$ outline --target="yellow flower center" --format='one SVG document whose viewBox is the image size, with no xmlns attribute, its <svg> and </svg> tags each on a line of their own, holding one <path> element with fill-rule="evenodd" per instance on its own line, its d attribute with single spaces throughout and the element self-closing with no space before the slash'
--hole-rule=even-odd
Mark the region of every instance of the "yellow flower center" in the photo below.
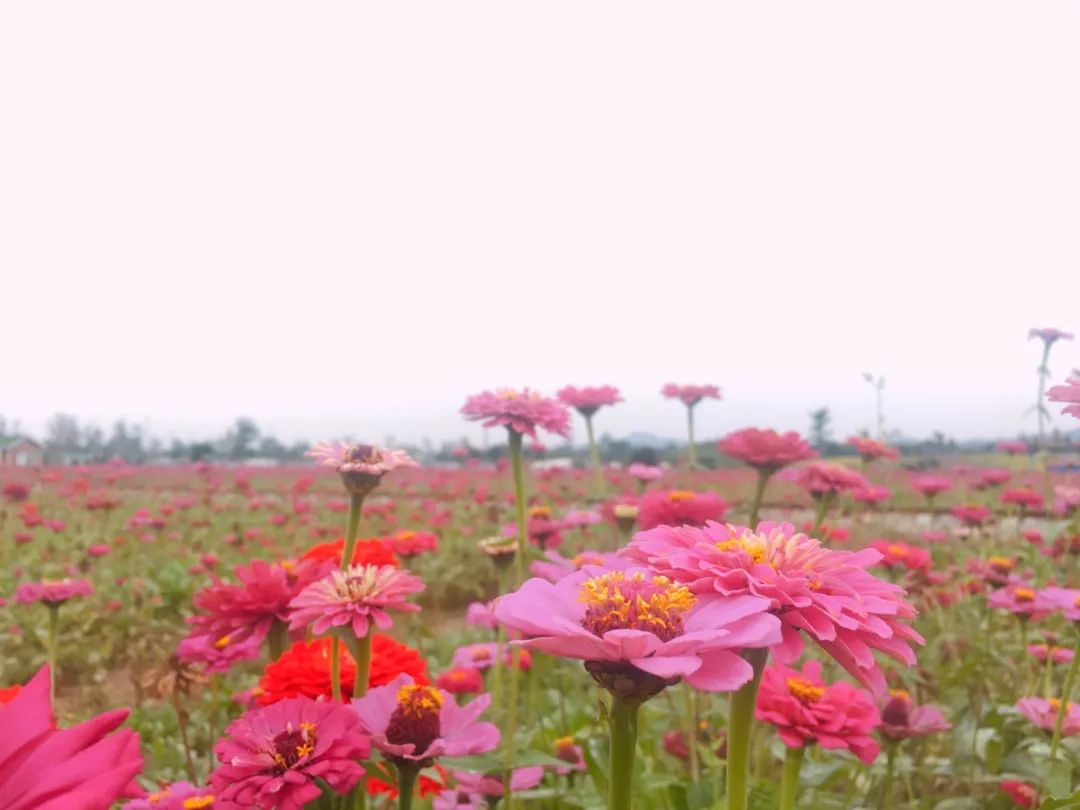
<svg viewBox="0 0 1080 810">
<path fill-rule="evenodd" d="M 542 518 L 546 519 L 551 517 L 551 510 L 549 506 L 540 505 L 529 508 L 528 516 L 533 519 Z"/>
<path fill-rule="evenodd" d="M 291 722 L 286 725 L 286 730 L 273 739 L 273 749 L 268 751 L 276 766 L 283 771 L 288 770 L 303 758 L 313 753 L 317 737 L 317 725 L 313 723 L 301 723 L 299 729 L 295 728 Z"/>
<path fill-rule="evenodd" d="M 432 687 L 414 684 L 401 687 L 397 692 L 398 709 L 403 715 L 418 717 L 438 712 L 442 705 L 443 701 L 442 695 Z"/>
<path fill-rule="evenodd" d="M 400 531 L 397 536 L 399 539 L 407 541 L 413 539 L 417 534 L 413 531 Z"/>
<path fill-rule="evenodd" d="M 896 544 L 888 545 L 888 550 L 891 555 L 898 556 L 904 556 L 907 552 L 907 548 L 901 545 Z"/>
<path fill-rule="evenodd" d="M 994 556 L 990 558 L 989 563 L 993 568 L 998 569 L 1011 570 L 1015 565 L 1014 561 L 1010 558 L 999 556 Z"/>
<path fill-rule="evenodd" d="M 740 548 L 747 552 L 754 564 L 758 564 L 766 562 L 765 558 L 766 552 L 765 546 L 761 539 L 756 535 L 750 535 L 714 544 L 716 548 L 721 551 L 732 551 Z"/>
<path fill-rule="evenodd" d="M 647 577 L 641 572 L 628 576 L 623 572 L 610 572 L 584 581 L 580 587 L 580 600 L 588 605 L 581 625 L 599 637 L 612 630 L 631 629 L 647 631 L 666 641 L 682 634 L 685 615 L 697 601 L 688 588 L 676 584 L 664 576 Z"/>
<path fill-rule="evenodd" d="M 1026 588 L 1019 588 L 1014 591 L 1014 598 L 1020 602 L 1032 602 L 1035 598 L 1035 592 Z"/>
<path fill-rule="evenodd" d="M 215 796 L 206 796 L 202 797 L 193 797 L 185 800 L 182 806 L 184 810 L 202 810 L 206 808 L 212 807 L 215 800 Z"/>
<path fill-rule="evenodd" d="M 172 796 L 171 791 L 165 790 L 149 795 L 147 798 L 148 802 L 152 804 Z"/>
<path fill-rule="evenodd" d="M 789 693 L 801 703 L 808 706 L 815 704 L 821 699 L 825 692 L 825 688 L 816 686 L 804 679 L 800 678 L 787 678 L 787 686 Z"/>
<path fill-rule="evenodd" d="M 906 690 L 900 689 L 890 690 L 889 694 L 892 697 L 901 698 L 906 700 L 910 700 L 910 694 Z"/>
<path fill-rule="evenodd" d="M 580 569 L 585 565 L 603 565 L 603 558 L 597 554 L 588 552 L 584 552 L 575 556 L 572 561 L 576 568 Z"/>
<path fill-rule="evenodd" d="M 491 659 L 491 653 L 485 648 L 477 648 L 472 651 L 471 656 L 474 661 L 485 661 Z"/>
<path fill-rule="evenodd" d="M 686 491 L 671 491 L 668 496 L 670 502 L 679 502 L 693 500 L 696 496 L 694 492 Z"/>
<path fill-rule="evenodd" d="M 230 641 L 230 636 L 227 635 L 214 642 L 213 647 L 216 649 L 221 650 L 225 648 L 229 645 Z"/>
</svg>

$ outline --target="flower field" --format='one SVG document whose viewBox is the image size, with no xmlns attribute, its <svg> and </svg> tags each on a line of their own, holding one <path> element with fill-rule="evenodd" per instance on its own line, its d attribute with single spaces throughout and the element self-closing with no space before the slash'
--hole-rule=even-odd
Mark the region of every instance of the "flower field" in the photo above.
<svg viewBox="0 0 1080 810">
<path fill-rule="evenodd" d="M 564 389 L 552 400 L 527 390 L 488 392 L 469 399 L 461 414 L 505 433 L 508 458 L 492 467 L 462 453 L 457 468 L 422 468 L 405 451 L 332 443 L 313 447 L 309 466 L 99 467 L 0 468 L 0 804 L 4 810 L 304 808 L 664 808 L 668 810 L 796 808 L 1080 808 L 1080 707 L 1075 702 L 1080 632 L 1080 474 L 1055 472 L 1023 443 L 930 472 L 907 471 L 894 447 L 853 436 L 849 464 L 822 461 L 800 436 L 750 428 L 729 434 L 716 447 L 731 465 L 701 470 L 694 457 L 693 412 L 721 394 L 714 386 L 665 386 L 663 393 L 687 409 L 691 453 L 681 466 L 610 468 L 595 449 L 588 470 L 530 469 L 522 445 L 539 430 L 562 436 L 573 418 L 591 424 L 620 401 L 616 388 Z M 1080 380 L 1048 391 L 1078 417 Z"/>
</svg>

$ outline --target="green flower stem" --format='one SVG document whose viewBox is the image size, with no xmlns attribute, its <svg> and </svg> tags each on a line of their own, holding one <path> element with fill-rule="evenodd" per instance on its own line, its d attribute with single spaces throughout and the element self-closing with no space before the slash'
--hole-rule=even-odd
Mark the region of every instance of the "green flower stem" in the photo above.
<svg viewBox="0 0 1080 810">
<path fill-rule="evenodd" d="M 632 806 L 634 768 L 640 703 L 625 701 L 617 696 L 613 696 L 609 717 L 610 739 L 609 804 L 609 810 L 631 810 Z"/>
<path fill-rule="evenodd" d="M 514 482 L 518 532 L 518 548 L 515 556 L 517 579 L 518 587 L 526 580 L 526 560 L 529 544 L 526 516 L 526 502 L 522 452 L 523 434 L 509 429 L 508 446 Z M 505 731 L 503 738 L 506 755 L 506 773 L 504 779 L 504 794 L 507 810 L 514 806 L 510 781 L 514 763 L 519 690 L 521 673 L 520 668 L 520 648 L 513 646 L 510 667 L 508 705 Z M 505 648 L 500 648 L 497 653 L 501 657 Z"/>
<path fill-rule="evenodd" d="M 759 521 L 759 513 L 763 500 L 768 481 L 774 471 L 770 469 L 763 468 L 758 470 L 758 477 L 754 496 L 750 511 L 748 526 L 753 530 Z"/>
<path fill-rule="evenodd" d="M 340 640 L 334 636 L 331 636 L 330 655 L 330 672 L 332 695 L 332 699 L 337 702 L 341 702 L 342 696 L 340 670 Z"/>
<path fill-rule="evenodd" d="M 686 690 L 685 727 L 684 732 L 686 736 L 689 759 L 691 781 L 695 784 L 700 781 L 700 758 L 698 754 L 697 713 L 696 699 L 698 692 L 686 683 Z"/>
<path fill-rule="evenodd" d="M 1063 726 L 1069 703 L 1076 679 L 1078 668 L 1080 664 L 1080 635 L 1078 635 L 1074 650 L 1074 656 L 1067 673 L 1051 743 L 1050 759 L 1055 760 L 1062 733 Z"/>
<path fill-rule="evenodd" d="M 604 480 L 599 452 L 595 439 L 591 415 L 584 418 L 585 419 L 591 459 L 596 478 L 597 495 L 602 495 L 604 490 Z"/>
<path fill-rule="evenodd" d="M 492 704 L 496 711 L 501 711 L 503 704 L 503 689 L 505 665 L 501 651 L 506 648 L 507 640 L 507 634 L 505 626 L 500 622 L 497 627 L 496 632 L 497 649 L 498 653 L 493 668 L 491 692 L 492 692 Z M 507 593 L 506 578 L 507 567 L 497 566 L 498 595 Z"/>
<path fill-rule="evenodd" d="M 1048 648 L 1044 676 L 1044 696 L 1047 701 L 1053 696 L 1053 670 L 1054 664 L 1053 657 L 1051 653 L 1050 645 L 1048 643 Z"/>
<path fill-rule="evenodd" d="M 276 661 L 287 649 L 289 645 L 289 632 L 287 623 L 277 619 L 275 619 L 268 634 L 267 639 L 270 657 L 271 661 Z"/>
<path fill-rule="evenodd" d="M 49 619 L 47 649 L 48 661 L 50 669 L 50 704 L 55 714 L 55 704 L 56 684 L 58 679 L 57 672 L 57 659 L 59 631 L 59 603 L 46 603 L 49 611 Z"/>
<path fill-rule="evenodd" d="M 688 432 L 689 443 L 688 450 L 688 459 L 690 469 L 694 469 L 696 465 L 694 422 L 694 406 L 687 406 Z"/>
<path fill-rule="evenodd" d="M 209 722 L 209 739 L 213 741 L 217 740 L 217 725 L 219 710 L 219 695 L 222 675 L 218 674 L 213 674 L 210 680 L 211 704 Z M 213 754 L 211 753 L 210 757 L 211 761 L 210 770 L 213 771 Z"/>
<path fill-rule="evenodd" d="M 800 748 L 789 747 L 786 752 L 781 789 L 780 810 L 795 810 L 798 791 L 799 777 L 805 753 L 805 746 Z"/>
<path fill-rule="evenodd" d="M 743 652 L 744 657 L 753 668 L 753 675 L 750 681 L 738 690 L 731 693 L 729 718 L 727 778 L 727 810 L 748 810 L 750 748 L 750 738 L 757 695 L 763 671 L 768 658 L 768 649 L 748 649 Z"/>
<path fill-rule="evenodd" d="M 351 565 L 355 549 L 359 523 L 362 513 L 364 495 L 353 493 L 351 496 L 345 543 L 342 559 L 341 570 L 347 570 Z"/>
<path fill-rule="evenodd" d="M 415 786 L 419 771 L 415 766 L 403 766 L 399 765 L 397 768 L 398 774 L 398 788 L 399 792 L 398 801 L 398 806 L 399 810 L 411 810 Z"/>
<path fill-rule="evenodd" d="M 825 522 L 828 512 L 832 505 L 836 497 L 836 492 L 832 491 L 827 491 L 819 496 L 815 512 L 814 525 L 811 534 L 815 536 L 819 534 Z"/>
<path fill-rule="evenodd" d="M 886 810 L 891 810 L 894 806 L 894 792 L 893 785 L 895 769 L 895 763 L 896 745 L 889 743 L 886 751 L 887 755 L 886 776 L 883 794 L 883 802 Z"/>
<path fill-rule="evenodd" d="M 366 695 L 370 674 L 372 651 L 372 640 L 370 632 L 361 638 L 351 638 L 350 648 L 356 664 L 356 678 L 354 683 L 353 696 L 358 698 Z"/>
</svg>

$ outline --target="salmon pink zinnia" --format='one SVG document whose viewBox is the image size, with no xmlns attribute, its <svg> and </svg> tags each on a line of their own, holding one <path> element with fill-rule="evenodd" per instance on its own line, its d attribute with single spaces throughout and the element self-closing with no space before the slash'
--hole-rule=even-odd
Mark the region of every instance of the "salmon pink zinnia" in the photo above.
<svg viewBox="0 0 1080 810">
<path fill-rule="evenodd" d="M 746 428 L 732 433 L 718 442 L 717 447 L 720 451 L 758 470 L 773 473 L 786 466 L 814 457 L 816 454 L 809 444 L 794 431 L 781 434 L 774 430 L 762 430 L 755 428 Z"/>
<path fill-rule="evenodd" d="M 775 659 L 783 663 L 793 663 L 804 649 L 801 631 L 810 636 L 850 674 L 878 694 L 887 692 L 884 676 L 872 653 L 879 650 L 910 666 L 916 661 L 908 642 L 923 643 L 922 636 L 901 620 L 913 620 L 917 613 L 901 587 L 881 580 L 866 570 L 883 558 L 874 548 L 853 552 L 827 549 L 817 540 L 797 532 L 791 523 L 762 522 L 755 531 L 743 526 L 708 523 L 703 529 L 662 527 L 639 533 L 622 553 L 638 563 L 650 566 L 656 573 L 686 585 L 702 602 L 742 595 L 768 598 L 771 611 L 783 622 L 783 643 L 772 648 Z"/>
<path fill-rule="evenodd" d="M 680 385 L 672 383 L 667 383 L 662 387 L 661 394 L 665 397 L 671 399 L 679 399 L 688 407 L 693 407 L 704 398 L 721 399 L 721 392 L 719 387 L 715 385 Z"/>
<path fill-rule="evenodd" d="M 1051 402 L 1064 403 L 1067 405 L 1061 413 L 1080 418 L 1080 377 L 1074 377 L 1067 380 L 1065 384 L 1052 387 L 1047 391 L 1047 397 Z"/>
<path fill-rule="evenodd" d="M 747 594 L 701 602 L 687 588 L 641 567 L 613 571 L 597 566 L 588 566 L 554 584 L 538 577 L 527 581 L 519 589 L 496 600 L 495 616 L 509 629 L 521 632 L 527 639 L 518 643 L 536 651 L 586 661 L 585 668 L 599 684 L 620 698 L 641 702 L 659 693 L 665 687 L 684 679 L 693 687 L 707 691 L 729 691 L 744 685 L 753 675 L 752 667 L 738 654 L 743 647 L 767 647 L 780 641 L 780 624 L 774 617 L 766 615 L 768 600 Z"/>
<path fill-rule="evenodd" d="M 560 402 L 569 407 L 575 408 L 582 416 L 587 418 L 593 416 L 601 407 L 614 405 L 623 401 L 618 389 L 612 386 L 606 386 L 577 388 L 573 386 L 566 386 L 557 392 L 557 396 Z"/>
<path fill-rule="evenodd" d="M 481 421 L 483 427 L 493 427 L 504 426 L 516 433 L 536 438 L 536 427 L 568 439 L 570 432 L 570 414 L 566 407 L 558 401 L 546 397 L 525 387 L 522 391 L 503 389 L 494 392 L 486 391 L 468 398 L 460 412 L 470 421 Z"/>
<path fill-rule="evenodd" d="M 351 493 L 359 495 L 366 495 L 375 489 L 385 473 L 401 468 L 414 468 L 419 466 L 404 450 L 381 449 L 373 445 L 351 444 L 340 442 L 322 442 L 304 454 L 314 459 L 322 466 L 332 466 L 338 471 L 347 490 Z"/>
<path fill-rule="evenodd" d="M 295 597 L 290 604 L 292 611 L 289 628 L 297 630 L 310 626 L 316 635 L 322 635 L 332 629 L 349 626 L 357 638 L 366 637 L 371 623 L 383 631 L 392 627 L 392 620 L 386 609 L 415 613 L 421 606 L 405 601 L 408 595 L 422 591 L 425 587 L 420 578 L 396 567 L 363 565 L 333 571 L 327 576 L 311 584 Z"/>
</svg>

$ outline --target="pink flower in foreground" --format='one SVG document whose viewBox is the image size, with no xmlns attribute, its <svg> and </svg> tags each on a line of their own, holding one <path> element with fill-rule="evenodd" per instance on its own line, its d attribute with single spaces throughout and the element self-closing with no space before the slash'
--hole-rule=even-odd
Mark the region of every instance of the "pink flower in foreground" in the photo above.
<svg viewBox="0 0 1080 810">
<path fill-rule="evenodd" d="M 331 701 L 314 701 L 305 697 L 285 699 L 266 707 L 248 712 L 232 723 L 214 749 L 221 764 L 209 778 L 215 795 L 244 807 L 277 808 L 284 810 L 300 810 L 320 797 L 321 791 L 315 780 L 321 780 L 337 793 L 344 794 L 353 788 L 363 775 L 363 768 L 355 761 L 369 758 L 370 747 L 360 728 L 359 719 L 350 707 Z"/>
<path fill-rule="evenodd" d="M 566 407 L 557 401 L 526 388 L 521 391 L 502 389 L 496 392 L 486 391 L 468 398 L 460 412 L 470 421 L 481 421 L 483 427 L 493 427 L 504 426 L 517 433 L 536 438 L 536 427 L 568 439 L 570 432 L 570 414 Z"/>
<path fill-rule="evenodd" d="M 719 387 L 712 385 L 679 385 L 672 383 L 667 383 L 662 387 L 661 392 L 664 397 L 671 399 L 679 399 L 688 407 L 693 407 L 704 398 L 721 399 L 721 393 Z"/>
<path fill-rule="evenodd" d="M 1061 413 L 1080 418 L 1080 377 L 1074 377 L 1067 380 L 1065 384 L 1051 387 L 1047 393 L 1048 401 L 1067 404 Z"/>
<path fill-rule="evenodd" d="M 682 678 L 701 691 L 730 691 L 749 681 L 753 668 L 738 654 L 743 647 L 767 647 L 780 641 L 779 621 L 767 615 L 768 601 L 749 595 L 701 602 L 686 588 L 643 568 L 612 572 L 600 567 L 588 566 L 554 584 L 542 579 L 529 579 L 516 591 L 496 600 L 496 616 L 507 628 L 521 632 L 527 640 L 518 642 L 530 649 L 586 662 L 586 669 L 601 686 L 626 698 L 645 700 Z M 628 613 L 626 605 L 636 606 Z"/>
<path fill-rule="evenodd" d="M 404 450 L 381 449 L 373 445 L 351 444 L 340 442 L 323 442 L 305 453 L 309 457 L 316 459 L 318 464 L 333 467 L 338 471 L 347 490 L 353 494 L 366 495 L 376 488 L 384 474 L 400 468 L 414 468 L 419 466 Z"/>
<path fill-rule="evenodd" d="M 1033 724 L 1047 732 L 1053 732 L 1056 726 L 1057 716 L 1060 709 L 1061 703 L 1058 699 L 1045 699 L 1038 697 L 1030 697 L 1019 700 L 1016 705 L 1017 709 Z M 1080 734 L 1080 706 L 1074 703 L 1069 703 L 1067 707 L 1062 730 L 1062 737 L 1073 736 Z"/>
<path fill-rule="evenodd" d="M 128 716 L 128 710 L 112 711 L 68 729 L 56 729 L 49 697 L 49 667 L 45 667 L 9 702 L 0 706 L 0 802 L 6 810 L 107 810 L 120 798 L 145 795 L 132 780 L 143 768 L 138 735 L 129 729 L 118 730 Z"/>
<path fill-rule="evenodd" d="M 647 492 L 638 500 L 637 526 L 642 529 L 651 529 L 660 525 L 675 526 L 681 525 L 702 526 L 708 521 L 721 520 L 727 510 L 727 505 L 719 496 L 712 492 L 698 493 L 687 491 L 672 490 Z"/>
<path fill-rule="evenodd" d="M 859 473 L 841 464 L 830 462 L 812 462 L 792 471 L 791 479 L 815 498 L 829 494 L 866 489 L 870 486 L 869 482 Z"/>
<path fill-rule="evenodd" d="M 41 602 L 49 606 L 59 605 L 77 596 L 91 596 L 94 592 L 91 583 L 84 579 L 65 579 L 59 580 L 47 580 L 37 583 L 23 583 L 18 586 L 13 597 L 14 602 L 20 604 L 32 604 L 36 602 Z"/>
<path fill-rule="evenodd" d="M 885 739 L 894 742 L 927 735 L 952 728 L 940 711 L 932 706 L 915 707 L 908 693 L 901 690 L 890 691 L 890 696 L 881 713 L 881 723 L 877 729 Z"/>
<path fill-rule="evenodd" d="M 249 638 L 262 642 L 275 622 L 287 622 L 290 614 L 289 605 L 290 601 L 312 582 L 322 577 L 333 564 L 314 561 L 302 561 L 297 564 L 272 564 L 262 561 L 255 561 L 248 567 L 237 567 L 234 571 L 241 584 L 225 584 L 214 572 L 208 572 L 215 584 L 196 592 L 194 599 L 195 606 L 205 612 L 187 619 L 192 628 L 188 639 L 205 638 L 208 644 L 215 644 L 224 638 L 229 638 L 231 643 L 239 643 Z"/>
<path fill-rule="evenodd" d="M 954 485 L 952 480 L 944 477 L 932 475 L 919 475 L 911 478 L 910 483 L 911 488 L 920 493 L 930 501 L 939 494 L 951 490 Z"/>
<path fill-rule="evenodd" d="M 1051 345 L 1058 340 L 1072 340 L 1075 335 L 1055 328 L 1033 328 L 1029 330 L 1028 338 L 1029 340 L 1036 337 L 1040 339 L 1047 345 Z"/>
<path fill-rule="evenodd" d="M 492 723 L 477 722 L 480 715 L 490 704 L 491 696 L 486 694 L 459 708 L 451 695 L 435 687 L 416 685 L 410 675 L 401 675 L 388 685 L 371 689 L 364 697 L 352 700 L 352 710 L 358 718 L 363 731 L 370 736 L 372 745 L 391 761 L 418 763 L 426 768 L 439 756 L 458 757 L 482 754 L 493 750 L 499 745 L 500 733 Z"/>
<path fill-rule="evenodd" d="M 781 434 L 774 430 L 762 430 L 755 428 L 746 428 L 732 433 L 717 443 L 717 448 L 725 454 L 761 471 L 771 473 L 791 464 L 813 458 L 817 453 L 794 431 Z"/>
<path fill-rule="evenodd" d="M 763 674 L 755 712 L 757 719 L 775 725 L 779 737 L 788 746 L 798 748 L 816 742 L 824 748 L 850 750 L 868 767 L 876 758 L 881 748 L 871 735 L 880 720 L 880 713 L 869 694 L 843 681 L 828 685 L 821 680 L 821 663 L 810 659 L 801 672 L 783 665 L 767 665 Z"/>
<path fill-rule="evenodd" d="M 846 443 L 854 448 L 865 462 L 869 462 L 878 459 L 894 460 L 899 457 L 899 450 L 883 443 L 870 438 L 852 436 L 847 439 Z"/>
<path fill-rule="evenodd" d="M 424 585 L 420 578 L 394 566 L 354 565 L 343 571 L 335 570 L 325 577 L 309 585 L 291 601 L 290 628 L 295 631 L 311 625 L 313 634 L 320 635 L 338 627 L 350 627 L 356 638 L 364 638 L 368 633 L 371 622 L 380 630 L 389 630 L 393 622 L 387 611 L 415 612 L 420 610 L 420 605 L 406 601 L 406 596 L 424 590 Z"/>
<path fill-rule="evenodd" d="M 575 408 L 582 416 L 588 418 L 595 414 L 601 407 L 614 405 L 623 401 L 618 389 L 612 386 L 606 386 L 577 388 L 573 386 L 566 386 L 557 392 L 557 397 L 564 405 Z"/>
<path fill-rule="evenodd" d="M 921 635 L 901 620 L 913 620 L 917 611 L 906 601 L 904 589 L 879 579 L 866 569 L 881 561 L 881 554 L 872 548 L 854 552 L 829 550 L 788 523 L 761 522 L 756 532 L 746 527 L 708 523 L 704 529 L 663 527 L 638 534 L 622 554 L 673 580 L 687 585 L 703 602 L 743 595 L 768 598 L 771 611 L 783 622 L 783 643 L 772 648 L 775 659 L 783 663 L 794 663 L 804 650 L 800 630 L 810 636 L 849 673 L 880 695 L 887 690 L 884 676 L 872 653 L 879 650 L 910 666 L 916 661 L 908 642 L 923 643 Z"/>
</svg>

